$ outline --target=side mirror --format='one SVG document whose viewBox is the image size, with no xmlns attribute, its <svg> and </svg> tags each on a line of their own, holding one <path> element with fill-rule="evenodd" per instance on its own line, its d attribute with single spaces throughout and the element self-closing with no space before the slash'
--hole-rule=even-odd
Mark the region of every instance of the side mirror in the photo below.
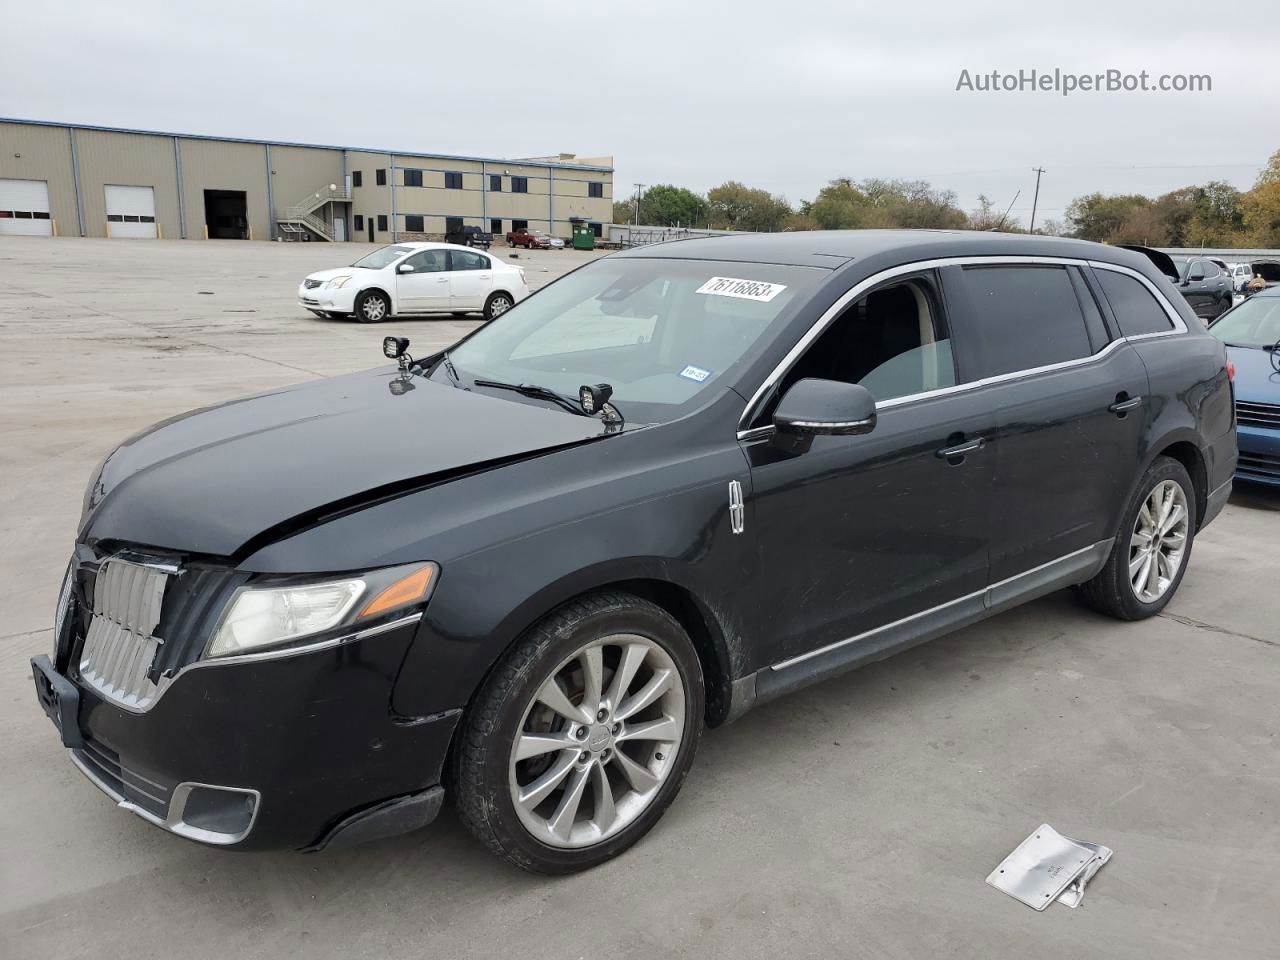
<svg viewBox="0 0 1280 960">
<path fill-rule="evenodd" d="M 874 396 L 862 385 L 819 379 L 807 378 L 799 381 L 790 388 L 779 403 L 773 418 L 774 425 L 779 434 L 804 435 L 859 435 L 871 432 L 876 424 L 877 416 Z"/>
<path fill-rule="evenodd" d="M 397 268 L 397 273 L 403 274 L 415 272 L 415 268 L 413 265 L 405 263 L 406 264 L 400 264 Z"/>
</svg>

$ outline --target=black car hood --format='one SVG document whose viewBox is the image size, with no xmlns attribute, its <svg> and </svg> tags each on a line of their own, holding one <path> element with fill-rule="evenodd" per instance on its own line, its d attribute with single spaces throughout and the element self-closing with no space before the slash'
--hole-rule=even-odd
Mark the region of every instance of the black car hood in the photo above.
<svg viewBox="0 0 1280 960">
<path fill-rule="evenodd" d="M 308 383 L 195 411 L 159 424 L 127 440 L 107 458 L 87 493 L 79 538 L 85 541 L 122 541 L 181 552 L 233 556 L 337 512 L 469 472 L 605 436 L 603 422 L 541 405 L 479 393 L 383 369 Z"/>
<path fill-rule="evenodd" d="M 1138 245 L 1120 244 L 1119 247 L 1144 255 L 1164 274 L 1176 282 L 1180 279 L 1180 274 L 1177 266 L 1170 255 L 1155 249 Z"/>
</svg>

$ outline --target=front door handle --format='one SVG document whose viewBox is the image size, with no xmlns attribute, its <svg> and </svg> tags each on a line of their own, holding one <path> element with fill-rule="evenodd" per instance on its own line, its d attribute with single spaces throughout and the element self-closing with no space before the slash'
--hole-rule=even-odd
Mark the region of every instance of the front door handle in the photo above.
<svg viewBox="0 0 1280 960">
<path fill-rule="evenodd" d="M 440 277 L 442 278 L 437 278 L 436 283 L 445 283 L 449 282 L 449 277 Z"/>
<path fill-rule="evenodd" d="M 1130 410 L 1135 409 L 1143 403 L 1143 397 L 1139 396 L 1133 397 L 1129 397 L 1123 395 L 1108 407 L 1108 411 L 1123 417 Z"/>
<path fill-rule="evenodd" d="M 942 448 L 935 453 L 938 458 L 950 460 L 961 459 L 970 453 L 977 452 L 985 447 L 985 438 L 978 437 L 972 440 L 953 446 Z"/>
</svg>

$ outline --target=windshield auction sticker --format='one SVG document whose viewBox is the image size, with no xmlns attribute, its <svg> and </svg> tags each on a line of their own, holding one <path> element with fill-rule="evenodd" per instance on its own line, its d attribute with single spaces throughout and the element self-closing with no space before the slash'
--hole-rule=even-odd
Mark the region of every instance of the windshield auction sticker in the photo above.
<svg viewBox="0 0 1280 960">
<path fill-rule="evenodd" d="M 765 302 L 770 301 L 787 288 L 785 285 L 744 279 L 723 277 L 712 277 L 695 292 L 699 294 L 721 296 Z"/>
</svg>

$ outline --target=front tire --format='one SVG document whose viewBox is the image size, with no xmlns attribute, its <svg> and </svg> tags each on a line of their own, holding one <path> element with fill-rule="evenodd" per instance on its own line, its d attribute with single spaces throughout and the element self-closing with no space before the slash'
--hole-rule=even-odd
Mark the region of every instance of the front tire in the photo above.
<svg viewBox="0 0 1280 960">
<path fill-rule="evenodd" d="M 490 295 L 486 301 L 483 310 L 484 320 L 490 321 L 506 312 L 514 305 L 514 301 L 510 294 L 500 291 Z"/>
<path fill-rule="evenodd" d="M 1160 612 L 1175 594 L 1189 562 L 1197 523 L 1195 491 L 1187 470 L 1178 460 L 1161 456 L 1147 470 L 1122 518 L 1112 551 L 1102 571 L 1078 589 L 1078 596 L 1087 606 L 1117 619 L 1132 621 L 1148 618 Z"/>
<path fill-rule="evenodd" d="M 390 316 L 390 303 L 385 295 L 377 291 L 367 291 L 358 297 L 355 304 L 355 316 L 361 323 L 376 323 L 381 322 Z"/>
<path fill-rule="evenodd" d="M 654 827 L 681 787 L 701 737 L 704 700 L 701 666 L 686 632 L 666 610 L 630 594 L 608 593 L 576 600 L 541 620 L 505 655 L 479 692 L 460 728 L 453 767 L 458 811 L 465 826 L 495 854 L 528 871 L 564 875 L 591 868 L 622 853 Z"/>
</svg>

